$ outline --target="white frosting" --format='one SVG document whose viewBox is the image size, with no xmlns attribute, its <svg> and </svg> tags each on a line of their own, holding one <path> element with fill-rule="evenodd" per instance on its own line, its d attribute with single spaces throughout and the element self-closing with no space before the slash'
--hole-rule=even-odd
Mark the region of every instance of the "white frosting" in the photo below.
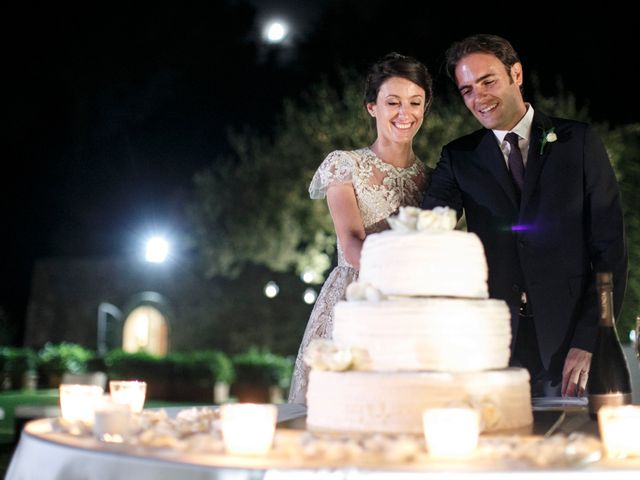
<svg viewBox="0 0 640 480">
<path fill-rule="evenodd" d="M 333 339 L 337 344 L 348 345 L 368 351 L 372 370 L 385 371 L 437 370 L 442 371 L 472 371 L 503 368 L 508 365 L 511 339 L 510 312 L 505 302 L 500 300 L 477 300 L 432 298 L 424 299 L 385 300 L 377 302 L 339 302 L 334 309 Z"/>
<path fill-rule="evenodd" d="M 436 372 L 332 372 L 312 370 L 307 395 L 308 408 L 307 427 L 312 430 L 330 431 L 399 433 L 422 434 L 422 412 L 428 408 L 468 405 L 477 409 L 481 416 L 484 432 L 516 429 L 530 426 L 533 421 L 530 401 L 529 373 L 523 368 L 509 368 L 500 370 L 458 373 Z"/>
<path fill-rule="evenodd" d="M 443 231 L 403 232 L 390 230 L 367 236 L 362 248 L 359 281 L 373 285 L 386 296 L 448 296 L 455 297 L 488 298 L 488 271 L 483 246 L 476 234 L 460 231 Z"/>
</svg>

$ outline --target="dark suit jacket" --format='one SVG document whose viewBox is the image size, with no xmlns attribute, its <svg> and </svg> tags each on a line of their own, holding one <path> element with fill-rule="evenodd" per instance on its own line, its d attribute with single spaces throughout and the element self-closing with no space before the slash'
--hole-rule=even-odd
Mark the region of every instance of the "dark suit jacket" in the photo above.
<svg viewBox="0 0 640 480">
<path fill-rule="evenodd" d="M 520 202 L 497 140 L 491 130 L 482 129 L 454 141 L 444 147 L 424 199 L 423 208 L 445 205 L 455 208 L 460 216 L 464 208 L 468 230 L 477 234 L 484 244 L 489 268 L 490 297 L 506 300 L 512 312 L 512 352 L 518 325 L 518 310 L 521 292 L 526 291 L 533 311 L 542 361 L 546 368 L 557 375 L 561 372 L 568 349 L 573 346 L 592 352 L 596 340 L 598 312 L 594 271 L 613 271 L 615 312 L 619 314 L 627 279 L 627 257 L 618 185 L 604 146 L 592 127 L 584 123 L 548 117 L 534 112 L 524 184 Z M 543 132 L 553 127 L 558 141 L 546 144 L 540 155 Z"/>
</svg>

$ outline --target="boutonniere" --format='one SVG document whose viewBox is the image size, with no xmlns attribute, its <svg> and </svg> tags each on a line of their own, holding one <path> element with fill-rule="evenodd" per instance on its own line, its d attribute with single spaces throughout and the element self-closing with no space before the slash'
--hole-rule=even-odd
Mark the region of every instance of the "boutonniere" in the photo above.
<svg viewBox="0 0 640 480">
<path fill-rule="evenodd" d="M 542 155 L 544 151 L 544 149 L 547 144 L 548 143 L 552 143 L 558 140 L 557 134 L 555 132 L 555 127 L 553 127 L 548 130 L 543 129 L 542 134 L 542 139 L 540 149 L 540 155 Z"/>
</svg>

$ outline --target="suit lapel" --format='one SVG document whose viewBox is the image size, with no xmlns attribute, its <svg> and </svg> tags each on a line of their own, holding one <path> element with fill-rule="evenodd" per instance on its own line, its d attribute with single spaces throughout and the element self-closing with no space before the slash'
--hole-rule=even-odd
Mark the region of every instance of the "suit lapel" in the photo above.
<svg viewBox="0 0 640 480">
<path fill-rule="evenodd" d="M 535 111 L 532 123 L 527 160 L 523 186 L 521 207 L 524 207 L 530 199 L 537 183 L 541 171 L 551 147 L 547 144 L 542 155 L 540 154 L 543 132 L 548 131 L 552 126 L 551 120 L 544 115 Z"/>
<path fill-rule="evenodd" d="M 487 167 L 500 186 L 516 208 L 519 209 L 519 201 L 517 192 L 503 156 L 494 134 L 491 130 L 486 130 L 485 134 L 478 146 L 478 157 L 480 162 Z"/>
</svg>

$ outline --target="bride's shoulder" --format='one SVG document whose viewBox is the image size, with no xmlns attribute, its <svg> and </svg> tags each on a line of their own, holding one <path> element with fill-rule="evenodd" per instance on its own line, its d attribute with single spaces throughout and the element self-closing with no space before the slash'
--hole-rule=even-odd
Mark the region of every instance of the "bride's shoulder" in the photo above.
<svg viewBox="0 0 640 480">
<path fill-rule="evenodd" d="M 370 150 L 369 152 L 367 148 L 360 148 L 362 149 L 350 150 L 336 150 L 332 151 L 326 156 L 321 164 L 321 168 L 332 168 L 338 166 L 347 167 L 351 169 L 358 168 L 368 162 L 372 162 Z"/>
<path fill-rule="evenodd" d="M 338 159 L 345 158 L 349 159 L 358 160 L 368 157 L 370 154 L 370 150 L 366 147 L 358 149 L 350 150 L 334 150 L 328 153 L 325 159 Z"/>
</svg>

